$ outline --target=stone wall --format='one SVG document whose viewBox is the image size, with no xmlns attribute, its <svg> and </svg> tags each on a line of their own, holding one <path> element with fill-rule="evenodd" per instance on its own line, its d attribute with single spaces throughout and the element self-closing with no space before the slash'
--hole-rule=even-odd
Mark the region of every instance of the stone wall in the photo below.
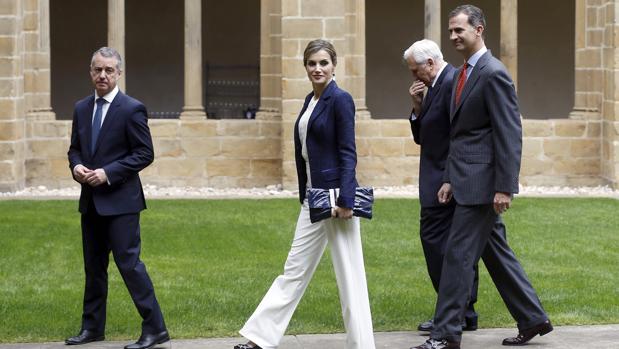
<svg viewBox="0 0 619 349">
<path fill-rule="evenodd" d="M 153 138 L 155 153 L 155 160 L 153 164 L 141 172 L 141 176 L 144 183 L 162 186 L 207 186 L 220 188 L 231 187 L 260 187 L 281 183 L 280 125 L 277 121 L 223 120 L 188 121 L 170 120 L 150 120 L 149 124 Z M 31 121 L 28 126 L 28 132 L 26 170 L 26 186 L 45 186 L 55 188 L 77 185 L 71 178 L 67 157 L 71 127 L 71 121 Z"/>
<path fill-rule="evenodd" d="M 588 2 L 587 12 L 588 20 L 596 18 L 597 31 L 587 29 L 587 45 L 596 45 L 602 48 L 603 81 L 602 128 L 601 169 L 601 176 L 610 182 L 619 185 L 619 39 L 618 6 L 617 1 L 598 1 Z"/>
<path fill-rule="evenodd" d="M 600 176 L 600 146 L 601 124 L 596 120 L 573 120 L 558 119 L 554 120 L 524 120 L 523 125 L 524 140 L 520 181 L 523 185 L 563 186 L 589 186 L 606 184 Z"/>
<path fill-rule="evenodd" d="M 280 183 L 281 177 L 280 126 L 279 122 L 271 121 L 231 120 L 181 121 L 157 121 L 150 122 L 155 148 L 155 163 L 144 172 L 144 182 L 165 186 L 206 186 L 222 188 L 227 187 L 262 187 L 267 185 Z"/>
<path fill-rule="evenodd" d="M 1 1 L 0 6 L 0 191 L 8 191 L 23 187 L 24 183 L 24 150 L 25 128 L 24 95 L 24 68 L 22 52 L 24 43 L 23 16 L 22 3 L 18 1 Z"/>
<path fill-rule="evenodd" d="M 292 138 L 282 139 L 279 121 L 259 120 L 208 120 L 202 121 L 150 120 L 150 126 L 155 148 L 155 162 L 142 172 L 143 183 L 161 186 L 206 186 L 218 188 L 233 187 L 260 187 L 282 183 L 282 157 L 293 158 Z M 600 176 L 600 142 L 601 126 L 599 121 L 569 120 L 560 119 L 546 121 L 524 120 L 524 144 L 521 183 L 527 185 L 599 185 L 605 183 Z M 408 120 L 358 120 L 356 129 L 358 160 L 357 174 L 359 182 L 364 185 L 385 186 L 416 185 L 418 180 L 419 148 L 412 140 Z M 26 186 L 43 185 L 54 188 L 76 185 L 71 178 L 66 157 L 71 126 L 69 121 L 36 121 L 28 123 L 26 161 Z M 282 153 L 281 144 L 290 144 L 285 151 L 289 154 Z M 295 182 L 287 186 L 293 190 L 297 187 Z M 296 169 L 292 179 L 296 181 Z"/>
</svg>

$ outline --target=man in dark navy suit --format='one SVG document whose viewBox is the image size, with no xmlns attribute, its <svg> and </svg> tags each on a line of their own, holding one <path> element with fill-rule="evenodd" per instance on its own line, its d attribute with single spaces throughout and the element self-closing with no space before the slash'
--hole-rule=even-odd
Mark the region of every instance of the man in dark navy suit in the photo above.
<svg viewBox="0 0 619 349">
<path fill-rule="evenodd" d="M 92 55 L 90 73 L 96 92 L 76 103 L 73 118 L 71 141 L 68 156 L 73 178 L 81 184 L 80 206 L 84 262 L 85 266 L 85 289 L 81 330 L 77 336 L 69 338 L 65 341 L 68 346 L 103 340 L 106 320 L 107 272 L 110 251 L 139 313 L 143 319 L 141 336 L 137 342 L 124 348 L 129 349 L 146 349 L 170 340 L 152 283 L 140 258 L 140 228 L 139 219 L 140 211 L 146 208 L 142 187 L 138 173 L 154 160 L 152 141 L 147 121 L 147 111 L 142 103 L 120 92 L 117 83 L 122 71 L 122 59 L 116 50 L 103 46 Z"/>
<path fill-rule="evenodd" d="M 421 206 L 420 223 L 420 235 L 429 275 L 435 290 L 438 293 L 445 246 L 449 233 L 455 206 L 453 202 L 445 204 L 439 203 L 437 195 L 442 183 L 449 147 L 450 120 L 449 116 L 451 95 L 455 68 L 443 60 L 443 56 L 437 44 L 430 40 L 425 39 L 416 42 L 404 52 L 404 58 L 412 74 L 413 82 L 409 89 L 412 100 L 413 108 L 410 119 L 412 133 L 415 142 L 421 146 L 419 178 L 419 194 Z M 464 330 L 476 330 L 478 317 L 474 307 L 477 297 L 477 264 L 475 264 L 475 280 L 462 325 Z M 433 318 L 417 326 L 419 331 L 431 331 L 433 327 Z M 424 99 L 424 91 L 427 87 L 427 91 Z"/>
</svg>

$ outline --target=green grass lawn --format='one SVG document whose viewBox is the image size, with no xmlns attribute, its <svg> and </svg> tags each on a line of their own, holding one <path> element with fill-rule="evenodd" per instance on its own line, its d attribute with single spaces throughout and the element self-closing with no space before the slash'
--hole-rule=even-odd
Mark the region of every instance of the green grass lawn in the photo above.
<svg viewBox="0 0 619 349">
<path fill-rule="evenodd" d="M 151 200 L 142 217 L 142 256 L 151 276 L 171 334 L 174 338 L 233 336 L 252 312 L 274 279 L 283 269 L 299 209 L 298 201 L 292 199 L 261 200 Z M 619 201 L 611 199 L 542 199 L 518 198 L 505 218 L 511 245 L 523 264 L 553 321 L 556 325 L 619 323 Z M 84 281 L 79 217 L 76 201 L 0 201 L 0 342 L 58 341 L 79 331 Z M 362 231 L 367 274 L 375 331 L 410 330 L 433 314 L 435 295 L 428 278 L 418 235 L 419 202 L 411 199 L 379 199 L 375 206 L 375 218 L 371 221 L 363 220 Z M 326 253 L 291 323 L 287 333 L 343 332 L 343 328 L 332 266 Z M 108 301 L 107 339 L 133 339 L 140 333 L 140 319 L 113 263 L 110 267 L 110 289 Z M 481 270 L 478 308 L 481 327 L 515 326 L 483 266 Z"/>
</svg>

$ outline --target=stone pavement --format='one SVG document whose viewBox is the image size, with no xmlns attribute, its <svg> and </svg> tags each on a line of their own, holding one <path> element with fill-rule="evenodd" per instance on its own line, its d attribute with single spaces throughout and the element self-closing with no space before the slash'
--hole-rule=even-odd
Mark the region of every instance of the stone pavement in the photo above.
<svg viewBox="0 0 619 349">
<path fill-rule="evenodd" d="M 595 326 L 567 326 L 555 327 L 554 331 L 543 337 L 536 337 L 523 348 L 532 349 L 574 349 L 578 348 L 597 349 L 619 349 L 619 325 L 597 325 Z M 345 334 L 327 334 L 286 336 L 278 349 L 345 349 Z M 462 349 L 505 349 L 510 348 L 501 345 L 502 338 L 515 335 L 517 331 L 513 329 L 483 329 L 473 332 L 465 332 L 462 345 Z M 407 349 L 414 345 L 420 344 L 428 338 L 416 332 L 380 332 L 375 334 L 376 349 Z M 216 339 L 179 339 L 157 346 L 162 349 L 232 349 L 233 345 L 244 341 L 240 338 L 218 338 Z M 68 349 L 62 342 L 47 343 L 0 344 L 0 349 Z M 104 341 L 71 348 L 78 349 L 113 349 L 122 348 L 130 341 Z"/>
</svg>

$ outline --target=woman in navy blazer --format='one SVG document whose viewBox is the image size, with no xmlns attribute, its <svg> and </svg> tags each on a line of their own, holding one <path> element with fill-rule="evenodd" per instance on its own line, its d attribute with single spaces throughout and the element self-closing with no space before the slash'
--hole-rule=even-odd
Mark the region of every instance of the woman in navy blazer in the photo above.
<svg viewBox="0 0 619 349">
<path fill-rule="evenodd" d="M 304 52 L 304 67 L 314 90 L 307 96 L 294 128 L 295 156 L 299 185 L 299 198 L 302 205 L 298 219 L 293 242 L 284 267 L 284 273 L 277 277 L 259 305 L 240 332 L 250 342 L 237 345 L 235 349 L 263 348 L 267 349 L 277 348 L 292 316 L 329 242 L 332 256 L 347 337 L 346 349 L 375 349 L 360 235 L 359 218 L 351 215 L 357 183 L 355 175 L 356 155 L 354 124 L 355 108 L 351 95 L 338 87 L 333 78 L 337 59 L 335 49 L 331 43 L 321 39 L 310 41 Z M 337 206 L 332 212 L 332 218 L 311 224 L 306 196 L 307 188 L 340 188 Z"/>
</svg>

